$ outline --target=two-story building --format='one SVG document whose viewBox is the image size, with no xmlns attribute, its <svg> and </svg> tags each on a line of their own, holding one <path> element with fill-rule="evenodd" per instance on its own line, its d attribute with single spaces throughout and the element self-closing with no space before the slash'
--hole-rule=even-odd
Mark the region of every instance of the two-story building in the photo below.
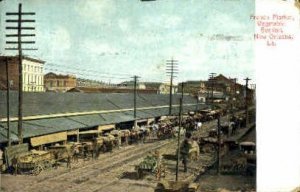
<svg viewBox="0 0 300 192">
<path fill-rule="evenodd" d="M 76 77 L 72 75 L 66 75 L 56 74 L 52 72 L 48 73 L 44 76 L 45 91 L 63 92 L 66 92 L 71 89 L 75 87 L 76 87 Z"/>
<path fill-rule="evenodd" d="M 45 61 L 28 57 L 23 57 L 22 59 L 22 63 L 23 91 L 30 92 L 43 92 L 44 90 L 43 68 L 44 68 Z M 9 79 L 10 89 L 13 90 L 18 90 L 19 84 L 19 57 L 17 56 L 0 56 L 0 89 L 4 90 L 7 89 L 6 83 Z M 6 64 L 8 64 L 8 78 L 7 77 L 7 69 Z"/>
<path fill-rule="evenodd" d="M 197 95 L 200 93 L 206 93 L 206 88 L 205 81 L 185 81 L 187 82 L 183 82 L 184 86 L 183 87 L 184 90 L 183 91 L 184 93 L 188 93 L 188 94 L 196 96 Z M 178 92 L 182 92 L 182 86 L 182 82 L 178 84 Z"/>
</svg>

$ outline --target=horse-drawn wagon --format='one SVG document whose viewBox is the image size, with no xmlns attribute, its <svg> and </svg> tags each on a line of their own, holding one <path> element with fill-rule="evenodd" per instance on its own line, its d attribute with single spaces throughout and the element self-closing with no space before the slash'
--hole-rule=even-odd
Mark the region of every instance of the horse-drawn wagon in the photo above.
<svg viewBox="0 0 300 192">
<path fill-rule="evenodd" d="M 19 173 L 23 174 L 27 173 L 29 174 L 38 175 L 41 171 L 51 167 L 55 162 L 55 161 L 51 152 L 47 151 L 43 151 L 31 150 L 30 152 L 17 158 L 17 169 Z"/>
<path fill-rule="evenodd" d="M 138 178 L 142 178 L 143 177 L 145 173 L 154 173 L 156 177 L 158 180 L 163 176 L 165 175 L 165 169 L 162 163 L 162 157 L 160 156 L 158 151 L 157 150 L 154 154 L 150 154 L 145 157 L 136 167 L 135 165 L 135 169 L 137 172 Z"/>
</svg>

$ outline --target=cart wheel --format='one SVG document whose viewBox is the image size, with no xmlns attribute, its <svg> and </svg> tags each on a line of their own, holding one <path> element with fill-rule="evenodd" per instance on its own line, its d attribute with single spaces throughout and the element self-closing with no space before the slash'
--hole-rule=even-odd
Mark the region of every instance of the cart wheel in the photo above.
<svg viewBox="0 0 300 192">
<path fill-rule="evenodd" d="M 33 171 L 33 175 L 38 175 L 43 169 L 42 165 L 38 164 L 34 169 Z"/>
<path fill-rule="evenodd" d="M 139 168 L 137 171 L 137 173 L 138 179 L 142 179 L 143 175 L 143 170 Z"/>
<path fill-rule="evenodd" d="M 51 162 L 47 161 L 45 162 L 43 167 L 45 168 L 43 169 L 48 169 L 52 167 L 52 166 Z"/>
</svg>

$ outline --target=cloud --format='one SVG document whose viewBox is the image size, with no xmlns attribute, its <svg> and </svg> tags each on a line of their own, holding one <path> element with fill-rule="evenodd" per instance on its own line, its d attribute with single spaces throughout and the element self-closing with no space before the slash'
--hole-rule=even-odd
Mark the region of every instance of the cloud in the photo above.
<svg viewBox="0 0 300 192">
<path fill-rule="evenodd" d="M 99 24 L 106 23 L 115 12 L 116 10 L 115 1 L 111 0 L 90 0 L 86 1 L 79 1 L 78 5 L 77 3 L 75 9 L 75 10 L 80 16 L 84 17 L 86 21 L 95 24 Z"/>
<path fill-rule="evenodd" d="M 205 29 L 206 33 L 221 34 L 225 36 L 230 35 L 230 36 L 241 35 L 245 33 L 249 34 L 255 32 L 254 31 L 254 24 L 253 26 L 253 30 L 251 33 L 251 29 L 249 29 L 249 24 L 240 21 L 236 18 L 226 13 L 218 12 L 220 11 L 213 10 L 211 14 L 214 15 L 218 15 L 215 17 L 211 17 Z M 245 22 L 251 22 L 249 21 L 251 20 L 247 21 Z"/>
<path fill-rule="evenodd" d="M 41 49 L 43 49 L 43 47 L 48 54 L 51 49 L 54 52 L 61 52 L 69 50 L 71 48 L 71 44 L 72 40 L 69 32 L 68 29 L 62 26 L 55 25 L 51 30 L 43 30 L 37 31 L 37 34 L 39 42 L 43 42 L 46 46 L 41 46 Z"/>
<path fill-rule="evenodd" d="M 147 29 L 151 29 L 160 28 L 158 29 L 164 28 L 166 29 L 175 28 L 181 24 L 182 20 L 182 18 L 176 15 L 170 15 L 162 14 L 164 15 L 156 16 L 147 16 L 141 17 L 140 22 L 140 26 Z"/>
<path fill-rule="evenodd" d="M 70 49 L 71 45 L 71 39 L 69 31 L 65 28 L 61 26 L 57 26 L 59 27 L 56 27 L 55 32 L 53 33 L 51 37 L 52 47 L 57 48 L 55 49 L 60 50 L 62 51 Z"/>
<path fill-rule="evenodd" d="M 90 40 L 85 40 L 82 45 L 82 49 L 87 50 L 88 53 L 91 54 L 96 54 L 101 56 L 110 55 L 118 55 L 119 53 L 119 51 L 115 48 L 110 45 L 110 44 L 98 41 Z"/>
<path fill-rule="evenodd" d="M 118 20 L 118 25 L 119 27 L 122 31 L 127 32 L 131 30 L 131 26 L 129 20 L 130 19 L 124 18 L 122 18 Z"/>
</svg>

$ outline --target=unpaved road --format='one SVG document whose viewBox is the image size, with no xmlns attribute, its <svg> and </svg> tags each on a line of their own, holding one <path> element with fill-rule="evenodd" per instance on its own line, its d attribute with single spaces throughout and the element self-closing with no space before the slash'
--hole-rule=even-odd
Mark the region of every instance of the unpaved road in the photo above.
<svg viewBox="0 0 300 192">
<path fill-rule="evenodd" d="M 136 173 L 134 170 L 134 166 L 138 164 L 146 155 L 155 150 L 159 150 L 161 154 L 175 154 L 177 139 L 171 139 L 127 146 L 116 149 L 111 153 L 107 153 L 101 154 L 97 160 L 91 160 L 85 161 L 80 159 L 78 163 L 72 165 L 72 170 L 66 168 L 66 164 L 58 167 L 59 168 L 43 171 L 39 176 L 21 175 L 14 176 L 6 174 L 1 176 L 1 191 L 13 192 L 17 191 L 24 192 L 51 192 L 61 191 L 72 192 L 80 191 L 95 192 L 118 192 L 122 191 L 139 192 L 141 191 L 146 192 L 152 192 L 158 182 L 154 176 L 150 174 L 143 179 L 136 179 Z M 182 173 L 183 168 L 180 162 L 179 180 L 187 180 L 194 177 L 195 175 L 202 167 L 210 164 L 211 158 L 209 155 L 202 154 L 200 160 L 194 164 L 190 164 L 190 168 L 188 173 Z M 165 180 L 175 180 L 175 166 L 176 162 L 173 160 L 165 160 L 165 163 L 167 171 Z M 210 122 L 204 123 L 202 129 L 197 134 L 205 134 L 210 129 L 216 127 L 217 121 L 215 120 Z"/>
<path fill-rule="evenodd" d="M 131 182 L 122 182 L 121 176 L 124 171 L 133 170 L 135 165 L 148 153 L 158 149 L 162 151 L 165 149 L 171 149 L 171 147 L 175 146 L 175 140 L 165 140 L 151 143 L 141 144 L 129 146 L 119 149 L 114 150 L 114 152 L 100 155 L 99 159 L 86 161 L 81 160 L 70 170 L 64 166 L 60 167 L 57 169 L 45 171 L 37 176 L 19 175 L 15 176 L 9 175 L 2 175 L 2 188 L 6 191 L 20 191 L 24 192 L 41 191 L 45 192 L 50 191 L 72 191 L 119 191 L 124 188 L 124 184 Z M 118 186 L 116 190 L 114 190 L 116 185 Z M 140 188 L 139 184 L 136 188 Z"/>
</svg>

